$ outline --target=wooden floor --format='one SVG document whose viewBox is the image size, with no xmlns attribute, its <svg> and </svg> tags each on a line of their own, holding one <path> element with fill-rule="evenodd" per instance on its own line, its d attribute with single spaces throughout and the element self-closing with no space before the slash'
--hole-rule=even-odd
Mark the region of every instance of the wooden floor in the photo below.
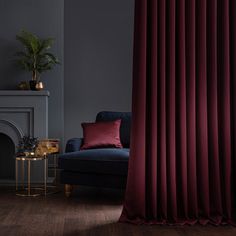
<svg viewBox="0 0 236 236">
<path fill-rule="evenodd" d="M 71 199 L 66 199 L 62 192 L 46 197 L 42 197 L 28 198 L 15 196 L 14 191 L 7 188 L 0 188 L 0 236 L 15 236 L 20 235 L 24 236 L 31 235 L 35 236 L 40 235 L 63 235 L 70 236 L 77 235 L 104 236 L 108 235 L 135 236 L 143 235 L 147 236 L 151 235 L 170 236 L 170 235 L 177 236 L 236 236 L 236 228 L 229 226 L 222 226 L 218 227 L 210 226 L 187 226 L 181 227 L 159 226 L 137 226 L 129 224 L 116 223 L 121 213 L 122 205 L 123 193 L 109 190 L 102 190 L 85 188 L 81 188 L 75 192 Z"/>
</svg>

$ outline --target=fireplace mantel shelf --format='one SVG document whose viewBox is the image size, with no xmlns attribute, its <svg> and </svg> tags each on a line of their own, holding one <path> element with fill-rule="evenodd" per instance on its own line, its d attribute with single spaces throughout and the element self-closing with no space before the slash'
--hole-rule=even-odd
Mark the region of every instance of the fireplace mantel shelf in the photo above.
<svg viewBox="0 0 236 236">
<path fill-rule="evenodd" d="M 23 90 L 0 90 L 0 96 L 50 96 L 49 90 L 48 92 L 47 90 L 39 91 Z"/>
</svg>

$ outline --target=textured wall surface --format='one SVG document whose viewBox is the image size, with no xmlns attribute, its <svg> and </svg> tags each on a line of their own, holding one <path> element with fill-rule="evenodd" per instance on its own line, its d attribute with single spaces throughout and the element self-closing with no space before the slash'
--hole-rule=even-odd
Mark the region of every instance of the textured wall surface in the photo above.
<svg viewBox="0 0 236 236">
<path fill-rule="evenodd" d="M 65 86 L 65 139 L 82 135 L 80 123 L 84 121 L 94 121 L 96 113 L 102 110 L 125 111 L 130 111 L 131 107 L 132 62 L 133 38 L 133 24 L 134 0 L 69 0 L 65 2 L 65 78 L 64 82 Z"/>
</svg>

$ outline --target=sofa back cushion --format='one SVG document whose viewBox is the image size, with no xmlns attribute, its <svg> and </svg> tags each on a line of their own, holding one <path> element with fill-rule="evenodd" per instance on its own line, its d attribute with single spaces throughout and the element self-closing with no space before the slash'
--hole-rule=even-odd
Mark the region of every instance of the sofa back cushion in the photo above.
<svg viewBox="0 0 236 236">
<path fill-rule="evenodd" d="M 113 121 L 119 119 L 121 119 L 120 134 L 120 139 L 123 146 L 123 147 L 128 148 L 130 147 L 130 141 L 131 123 L 131 112 L 119 112 L 105 111 L 101 111 L 103 112 L 99 112 L 96 117 L 96 121 Z"/>
</svg>

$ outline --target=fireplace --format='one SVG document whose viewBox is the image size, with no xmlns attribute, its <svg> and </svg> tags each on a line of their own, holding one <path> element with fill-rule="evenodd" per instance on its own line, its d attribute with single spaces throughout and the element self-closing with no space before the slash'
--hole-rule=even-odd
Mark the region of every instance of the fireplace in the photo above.
<svg viewBox="0 0 236 236">
<path fill-rule="evenodd" d="M 25 135 L 41 138 L 48 138 L 48 103 L 49 91 L 0 91 L 0 143 L 1 141 L 0 150 L 0 183 L 9 182 L 14 181 L 15 177 L 12 170 L 15 170 L 15 165 L 14 158 L 11 156 L 14 155 L 15 151 L 21 137 Z M 32 181 L 37 182 L 41 182 L 42 178 L 42 173 L 43 167 L 40 162 L 32 166 L 32 174 L 33 172 Z"/>
<path fill-rule="evenodd" d="M 14 143 L 10 137 L 5 134 L 1 133 L 0 134 L 0 157 L 0 178 L 2 181 L 5 180 L 5 182 L 8 181 L 14 181 L 15 175 L 15 166 L 14 161 L 15 147 Z"/>
</svg>

